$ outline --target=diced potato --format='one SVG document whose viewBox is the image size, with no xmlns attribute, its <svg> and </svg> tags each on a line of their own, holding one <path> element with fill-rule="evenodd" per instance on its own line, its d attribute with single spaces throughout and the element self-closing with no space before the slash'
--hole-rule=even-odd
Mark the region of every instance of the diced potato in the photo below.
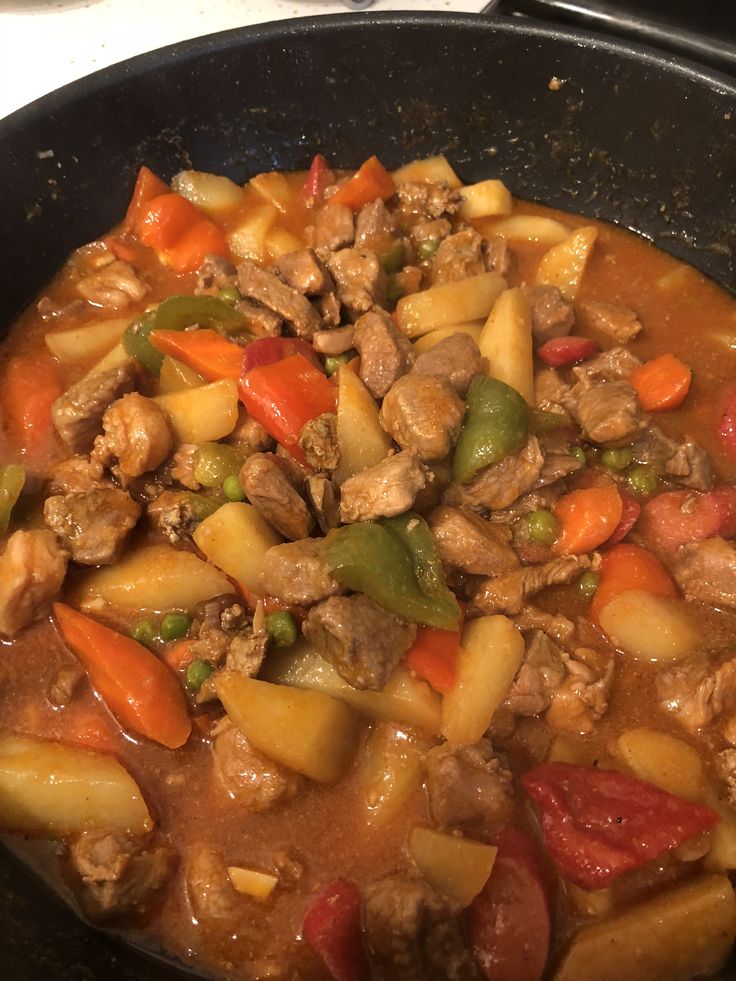
<svg viewBox="0 0 736 981">
<path fill-rule="evenodd" d="M 175 175 L 171 182 L 172 189 L 189 200 L 208 214 L 217 217 L 241 207 L 246 197 L 242 188 L 226 177 L 209 173 L 190 170 L 184 170 Z"/>
<path fill-rule="evenodd" d="M 536 283 L 557 286 L 565 300 L 571 303 L 575 300 L 585 268 L 598 234 L 596 227 L 586 226 L 575 231 L 563 242 L 554 246 L 542 257 L 536 273 Z"/>
<path fill-rule="evenodd" d="M 488 361 L 490 375 L 504 382 L 519 392 L 530 405 L 535 405 L 533 355 L 530 305 L 520 288 L 514 288 L 502 292 L 496 300 L 480 335 L 479 342 L 480 352 Z"/>
<path fill-rule="evenodd" d="M 249 185 L 267 202 L 283 213 L 287 213 L 293 208 L 295 195 L 293 187 L 285 175 L 277 171 L 259 174 L 250 179 Z"/>
<path fill-rule="evenodd" d="M 441 721 L 441 697 L 425 682 L 417 678 L 401 664 L 395 669 L 383 690 L 379 692 L 355 689 L 341 678 L 333 666 L 301 640 L 287 651 L 275 651 L 269 655 L 261 675 L 268 680 L 298 687 L 322 691 L 346 702 L 358 711 L 371 717 L 416 726 L 431 734 L 439 734 Z"/>
<path fill-rule="evenodd" d="M 440 832 L 430 828 L 417 826 L 410 833 L 408 845 L 409 852 L 419 871 L 434 889 L 456 901 L 464 908 L 481 892 L 491 873 L 498 848 L 480 842 Z"/>
<path fill-rule="evenodd" d="M 206 383 L 205 379 L 193 369 L 179 360 L 168 355 L 164 357 L 159 376 L 159 394 L 168 394 L 198 387 Z"/>
<path fill-rule="evenodd" d="M 496 299 L 506 287 L 505 279 L 493 271 L 459 281 L 434 287 L 401 298 L 397 304 L 396 313 L 399 326 L 410 338 L 415 338 L 434 330 L 487 317 Z"/>
<path fill-rule="evenodd" d="M 655 288 L 663 292 L 675 294 L 680 294 L 687 293 L 688 289 L 694 285 L 701 276 L 693 267 L 679 262 L 676 266 L 655 280 L 653 284 Z"/>
<path fill-rule="evenodd" d="M 113 566 L 99 568 L 83 577 L 74 595 L 84 610 L 93 610 L 105 603 L 129 609 L 143 609 L 155 611 L 192 610 L 197 604 L 220 594 L 233 593 L 234 589 L 225 575 L 191 552 L 179 550 L 167 544 L 156 544 L 130 550 L 122 560 Z"/>
<path fill-rule="evenodd" d="M 55 837 L 96 829 L 143 834 L 154 826 L 139 787 L 124 767 L 112 756 L 54 742 L 13 736 L 0 738 L 0 826 L 4 830 Z"/>
<path fill-rule="evenodd" d="M 582 929 L 574 938 L 554 977 L 554 981 L 622 981 L 688 981 L 695 977 L 706 976 L 718 970 L 725 962 L 736 934 L 736 900 L 728 877 L 721 875 L 706 875 L 672 888 L 611 918 Z"/>
<path fill-rule="evenodd" d="M 459 189 L 463 184 L 443 154 L 427 158 L 410 162 L 392 173 L 393 178 L 396 183 L 411 182 L 419 183 L 428 182 L 438 182 L 445 181 L 451 189 Z"/>
<path fill-rule="evenodd" d="M 46 345 L 55 358 L 63 363 L 75 363 L 100 359 L 109 353 L 120 340 L 124 332 L 132 320 L 128 317 L 103 321 L 72 329 L 45 334 Z"/>
<path fill-rule="evenodd" d="M 514 215 L 486 225 L 482 231 L 511 240 L 541 243 L 551 246 L 559 244 L 567 239 L 570 235 L 570 229 L 559 221 L 545 217 L 530 215 Z"/>
<path fill-rule="evenodd" d="M 279 210 L 270 204 L 263 204 L 248 211 L 247 215 L 227 236 L 230 250 L 237 259 L 249 259 L 261 262 L 265 260 L 267 256 L 266 236 L 279 215 Z"/>
<path fill-rule="evenodd" d="M 226 670 L 215 675 L 215 687 L 228 715 L 254 747 L 272 759 L 321 783 L 333 783 L 344 774 L 352 757 L 358 733 L 358 720 L 352 710 L 342 702 L 323 693 L 279 685 L 247 677 L 242 673 Z"/>
<path fill-rule="evenodd" d="M 337 431 L 340 460 L 334 474 L 336 482 L 340 484 L 349 477 L 382 461 L 389 453 L 392 443 L 380 423 L 378 406 L 358 375 L 350 368 L 343 366 L 338 370 Z"/>
<path fill-rule="evenodd" d="M 488 179 L 472 185 L 463 186 L 461 194 L 464 200 L 459 210 L 459 214 L 462 219 L 468 220 L 498 215 L 510 215 L 513 207 L 511 194 L 502 181 L 494 179 Z"/>
<path fill-rule="evenodd" d="M 448 741 L 468 746 L 478 741 L 488 728 L 495 712 L 505 699 L 523 658 L 524 642 L 521 633 L 506 616 L 486 616 L 467 622 L 463 630 L 457 664 L 457 677 L 454 687 L 443 697 L 442 714 L 442 733 Z"/>
<path fill-rule="evenodd" d="M 385 827 L 398 817 L 422 785 L 424 774 L 424 754 L 430 747 L 429 741 L 384 721 L 376 725 L 364 745 L 360 757 L 357 775 L 361 799 L 365 805 L 366 825 L 376 828 Z"/>
<path fill-rule="evenodd" d="M 191 389 L 177 391 L 158 396 L 154 399 L 167 415 L 179 442 L 186 443 L 195 443 L 219 440 L 230 434 L 236 426 L 238 418 L 238 397 L 237 384 L 234 379 L 227 378 Z"/>
<path fill-rule="evenodd" d="M 266 521 L 255 507 L 246 503 L 232 502 L 224 505 L 198 525 L 194 533 L 194 541 L 210 562 L 253 592 L 258 592 L 265 553 L 271 547 L 281 543 L 282 539 Z"/>
<path fill-rule="evenodd" d="M 596 917 L 608 914 L 612 911 L 614 904 L 612 888 L 589 891 L 580 888 L 571 883 L 566 883 L 567 893 L 575 908 L 581 915 L 589 917 Z"/>
<path fill-rule="evenodd" d="M 567 736 L 557 735 L 552 739 L 545 759 L 550 762 L 564 762 L 585 765 L 592 765 L 593 760 L 598 758 L 598 753 L 579 740 L 574 740 Z"/>
<path fill-rule="evenodd" d="M 118 342 L 100 361 L 93 365 L 84 377 L 88 378 L 100 373 L 116 367 L 130 359 L 130 355 L 124 349 L 122 342 Z"/>
<path fill-rule="evenodd" d="M 270 897 L 279 881 L 276 876 L 252 869 L 235 866 L 230 866 L 227 870 L 229 878 L 233 886 L 238 892 L 260 900 L 265 900 Z"/>
<path fill-rule="evenodd" d="M 274 226 L 268 231 L 265 241 L 266 249 L 272 260 L 276 261 L 283 255 L 299 250 L 303 248 L 303 242 L 293 233 L 279 226 Z"/>
<path fill-rule="evenodd" d="M 701 801 L 705 792 L 706 780 L 703 763 L 699 753 L 684 741 L 665 733 L 641 727 L 624 731 L 617 740 L 617 749 L 626 764 L 637 777 L 681 798 L 693 801 Z"/>
<path fill-rule="evenodd" d="M 704 860 L 705 866 L 710 869 L 723 872 L 729 872 L 736 869 L 736 812 L 729 804 L 720 799 L 714 788 L 710 785 L 705 792 L 703 801 L 720 815 L 720 820 L 711 831 L 710 848 Z"/>
<path fill-rule="evenodd" d="M 691 613 L 681 600 L 656 596 L 645 591 L 631 590 L 622 593 L 615 597 L 599 612 L 599 624 L 617 648 L 632 657 L 655 662 L 680 659 L 693 651 L 699 640 L 699 635 Z"/>
<path fill-rule="evenodd" d="M 462 333 L 467 335 L 477 342 L 479 341 L 481 330 L 485 321 L 479 320 L 438 329 L 423 335 L 413 342 L 413 347 L 417 355 L 430 350 L 444 339 L 457 333 Z"/>
</svg>

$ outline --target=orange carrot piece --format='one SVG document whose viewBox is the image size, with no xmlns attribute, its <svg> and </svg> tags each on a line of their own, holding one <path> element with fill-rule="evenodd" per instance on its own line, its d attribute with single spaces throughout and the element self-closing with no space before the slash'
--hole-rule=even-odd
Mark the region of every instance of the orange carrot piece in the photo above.
<svg viewBox="0 0 736 981">
<path fill-rule="evenodd" d="M 200 212 L 189 200 L 173 192 L 168 192 L 151 200 L 142 212 L 135 230 L 142 244 L 160 251 L 164 251 L 174 246 L 200 219 Z"/>
<path fill-rule="evenodd" d="M 123 223 L 124 230 L 131 230 L 136 228 L 149 202 L 154 198 L 164 194 L 170 193 L 170 188 L 151 170 L 143 164 L 139 171 L 133 193 Z"/>
<path fill-rule="evenodd" d="M 107 706 L 123 726 L 171 749 L 180 748 L 187 740 L 191 731 L 191 723 L 183 690 L 173 672 L 149 650 L 131 638 L 105 626 L 64 604 L 56 602 L 52 605 L 55 618 L 65 641 L 87 670 L 91 683 Z"/>
<path fill-rule="evenodd" d="M 209 219 L 200 218 L 171 246 L 165 250 L 164 259 L 176 273 L 183 273 L 196 271 L 201 265 L 207 253 L 226 257 L 230 255 L 229 248 L 225 234 L 221 228 Z"/>
<path fill-rule="evenodd" d="M 201 328 L 193 331 L 153 330 L 149 336 L 150 344 L 163 354 L 172 356 L 192 368 L 210 382 L 226 378 L 239 379 L 242 372 L 244 348 L 209 328 Z"/>
<path fill-rule="evenodd" d="M 376 156 L 372 156 L 362 164 L 358 171 L 344 184 L 337 191 L 330 200 L 330 204 L 342 204 L 356 211 L 379 198 L 386 200 L 395 193 L 396 187 L 392 177 L 380 162 Z"/>
<path fill-rule="evenodd" d="M 612 547 L 603 554 L 599 583 L 591 603 L 591 617 L 596 624 L 601 610 L 620 593 L 632 590 L 646 591 L 654 595 L 665 597 L 677 597 L 676 586 L 661 562 L 649 550 L 634 544 L 619 544 Z"/>
<path fill-rule="evenodd" d="M 194 658 L 191 647 L 191 643 L 188 639 L 183 639 L 166 648 L 163 654 L 163 658 L 170 668 L 176 671 L 181 671 L 187 668 Z"/>
<path fill-rule="evenodd" d="M 104 708 L 91 696 L 90 699 L 82 701 L 74 700 L 62 713 L 62 729 L 60 735 L 61 741 L 105 752 L 111 752 L 115 747 L 115 738 L 111 719 Z"/>
<path fill-rule="evenodd" d="M 597 547 L 607 540 L 616 528 L 621 520 L 623 509 L 622 500 L 614 483 L 601 486 L 596 486 L 572 491 L 559 499 L 553 512 L 560 523 L 560 532 L 553 546 L 553 550 L 559 555 L 581 554 L 588 552 Z"/>
<path fill-rule="evenodd" d="M 56 362 L 49 355 L 41 354 L 14 357 L 8 362 L 2 384 L 2 402 L 8 425 L 9 436 L 25 456 L 39 462 L 53 448 L 53 433 L 51 413 L 52 404 L 62 393 L 62 386 Z"/>
<path fill-rule="evenodd" d="M 670 352 L 646 362 L 634 371 L 630 377 L 630 383 L 635 389 L 642 407 L 646 412 L 674 409 L 682 403 L 688 393 L 691 382 L 692 374 L 689 368 Z"/>
<path fill-rule="evenodd" d="M 462 626 L 452 632 L 423 626 L 419 626 L 415 642 L 405 657 L 405 662 L 417 676 L 425 680 L 439 693 L 444 694 L 453 689 L 456 678 L 456 665 L 460 643 Z"/>
</svg>

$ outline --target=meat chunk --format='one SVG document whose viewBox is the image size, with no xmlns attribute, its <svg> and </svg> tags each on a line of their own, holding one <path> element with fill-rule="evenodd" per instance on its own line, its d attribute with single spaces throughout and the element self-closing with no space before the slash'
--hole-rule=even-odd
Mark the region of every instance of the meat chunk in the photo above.
<svg viewBox="0 0 736 981">
<path fill-rule="evenodd" d="M 141 514 L 141 508 L 125 491 L 114 488 L 103 488 L 86 492 L 48 497 L 44 504 L 44 518 L 47 525 L 56 534 L 75 562 L 85 565 L 110 565 L 117 561 L 122 554 L 130 534 Z"/>
<path fill-rule="evenodd" d="M 337 437 L 337 419 L 335 413 L 323 413 L 305 424 L 301 431 L 299 438 L 299 445 L 303 449 L 308 464 L 316 470 L 333 470 L 338 466 L 340 455 Z"/>
<path fill-rule="evenodd" d="M 485 240 L 484 245 L 484 252 L 485 266 L 487 270 L 495 272 L 504 277 L 508 276 L 511 270 L 513 263 L 513 256 L 507 240 L 500 236 L 489 235 Z"/>
<path fill-rule="evenodd" d="M 196 293 L 210 292 L 235 285 L 237 280 L 237 271 L 235 265 L 228 259 L 222 256 L 214 254 L 207 254 L 204 259 L 197 273 Z"/>
<path fill-rule="evenodd" d="M 316 474 L 307 478 L 305 484 L 308 497 L 320 528 L 325 534 L 330 530 L 338 526 L 340 522 L 339 505 L 334 484 L 325 474 Z"/>
<path fill-rule="evenodd" d="M 377 255 L 368 249 L 348 248 L 326 254 L 327 265 L 336 283 L 337 297 L 346 308 L 351 316 L 356 317 L 376 306 L 386 306 L 387 277 Z"/>
<path fill-rule="evenodd" d="M 312 339 L 314 349 L 319 353 L 329 356 L 336 356 L 350 351 L 354 345 L 354 325 L 350 324 L 343 327 L 317 332 Z"/>
<path fill-rule="evenodd" d="M 212 746 L 216 776 L 227 794 L 250 812 L 264 812 L 280 802 L 288 800 L 295 796 L 302 784 L 301 778 L 294 772 L 271 760 L 252 746 L 244 734 L 228 721 L 224 722 L 215 735 Z"/>
<path fill-rule="evenodd" d="M 63 442 L 75 453 L 89 453 L 96 437 L 102 432 L 102 420 L 105 412 L 111 404 L 135 388 L 135 362 L 131 359 L 116 367 L 84 378 L 73 385 L 52 404 L 52 420 Z"/>
<path fill-rule="evenodd" d="M 402 448 L 424 462 L 429 462 L 443 459 L 449 454 L 459 435 L 466 407 L 447 380 L 435 376 L 411 373 L 403 376 L 396 381 L 384 398 L 380 414 L 381 425 Z"/>
<path fill-rule="evenodd" d="M 524 659 L 517 673 L 505 702 L 506 707 L 515 715 L 524 716 L 538 716 L 550 706 L 553 694 L 562 684 L 565 678 L 565 670 L 562 661 L 562 651 L 544 632 L 538 630 L 533 632 L 527 642 Z"/>
<path fill-rule="evenodd" d="M 204 842 L 196 842 L 188 850 L 185 878 L 186 895 L 193 915 L 205 929 L 210 924 L 235 919 L 243 916 L 242 900 L 230 882 L 225 863 L 217 849 Z"/>
<path fill-rule="evenodd" d="M 573 388 L 571 395 L 574 400 L 571 411 L 581 427 L 586 438 L 595 443 L 610 446 L 619 446 L 633 443 L 647 427 L 648 419 L 639 405 L 635 389 L 625 381 L 605 382 L 578 392 Z"/>
<path fill-rule="evenodd" d="M 283 255 L 279 258 L 276 269 L 286 284 L 306 296 L 315 296 L 334 290 L 335 285 L 331 275 L 325 265 L 312 249 L 304 249 Z"/>
<path fill-rule="evenodd" d="M 513 454 L 479 472 L 468 485 L 451 484 L 443 496 L 444 502 L 451 505 L 491 511 L 508 507 L 522 495 L 535 486 L 541 474 L 544 460 L 537 438 L 531 436 L 525 447 L 517 454 Z"/>
<path fill-rule="evenodd" d="M 189 492 L 174 490 L 168 490 L 162 492 L 148 504 L 147 514 L 154 528 L 160 532 L 171 544 L 176 545 L 190 538 L 197 527 L 214 509 L 215 503 L 211 509 L 207 500 Z"/>
<path fill-rule="evenodd" d="M 58 593 L 65 578 L 67 566 L 67 554 L 61 551 L 52 532 L 44 530 L 18 531 L 10 537 L 0 561 L 0 634 L 13 638 L 19 631 L 47 613 L 49 603 Z"/>
<path fill-rule="evenodd" d="M 588 324 L 593 328 L 606 334 L 621 344 L 625 344 L 640 333 L 642 326 L 635 312 L 624 306 L 590 300 L 581 302 L 581 309 Z"/>
<path fill-rule="evenodd" d="M 724 712 L 733 710 L 736 705 L 736 656 L 714 665 L 705 654 L 695 654 L 660 671 L 656 677 L 656 687 L 661 706 L 668 711 L 691 733 L 696 733 L 701 729 L 710 725 Z"/>
<path fill-rule="evenodd" d="M 382 462 L 347 479 L 341 486 L 341 517 L 344 523 L 370 520 L 381 517 L 389 517 L 404 513 L 411 508 L 419 493 L 427 485 L 428 471 L 414 456 L 405 451 L 388 457 Z"/>
<path fill-rule="evenodd" d="M 248 617 L 244 608 L 240 603 L 234 603 L 232 594 L 224 594 L 206 601 L 198 606 L 190 632 L 192 657 L 220 666 L 225 660 L 231 645 L 236 638 L 243 635 L 247 638 L 251 634 Z"/>
<path fill-rule="evenodd" d="M 48 686 L 47 697 L 50 703 L 57 707 L 63 707 L 69 704 L 85 678 L 85 671 L 79 664 L 68 667 L 59 668 Z"/>
<path fill-rule="evenodd" d="M 312 233 L 312 242 L 315 248 L 320 248 L 333 251 L 350 245 L 354 242 L 355 229 L 353 211 L 344 205 L 329 203 L 317 212 Z"/>
<path fill-rule="evenodd" d="M 360 354 L 360 376 L 371 394 L 378 399 L 383 398 L 396 381 L 410 369 L 414 359 L 412 346 L 408 338 L 399 331 L 388 316 L 383 311 L 366 313 L 357 321 L 354 331 L 353 344 Z"/>
<path fill-rule="evenodd" d="M 168 846 L 146 847 L 140 839 L 120 833 L 85 832 L 70 845 L 70 857 L 72 868 L 81 881 L 81 903 L 90 919 L 102 920 L 125 913 L 139 913 L 147 908 L 172 875 L 177 861 L 176 852 Z"/>
<path fill-rule="evenodd" d="M 537 407 L 545 411 L 561 413 L 568 413 L 564 406 L 566 401 L 569 397 L 571 388 L 560 376 L 556 369 L 549 367 L 536 372 L 534 380 L 535 400 Z"/>
<path fill-rule="evenodd" d="M 416 627 L 388 612 L 365 595 L 355 594 L 350 596 L 332 597 L 312 608 L 303 624 L 303 633 L 351 686 L 358 689 L 382 690 L 391 673 L 413 643 L 416 635 Z"/>
<path fill-rule="evenodd" d="M 282 282 L 278 277 L 267 271 L 251 260 L 244 260 L 238 267 L 238 284 L 245 297 L 258 302 L 273 311 L 290 324 L 296 335 L 309 339 L 322 327 L 321 320 L 317 312 L 306 297 L 296 290 Z"/>
<path fill-rule="evenodd" d="M 457 281 L 481 274 L 486 271 L 484 252 L 484 240 L 475 228 L 465 228 L 443 239 L 433 259 L 433 281 L 435 285 Z"/>
<path fill-rule="evenodd" d="M 97 306 L 121 310 L 140 302 L 148 292 L 148 287 L 136 274 L 134 269 L 126 262 L 117 260 L 77 282 L 76 287 L 78 293 L 89 302 Z"/>
<path fill-rule="evenodd" d="M 636 462 L 652 466 L 658 473 L 686 487 L 698 490 L 709 490 L 714 480 L 709 455 L 700 445 L 690 439 L 680 442 L 667 436 L 657 426 L 650 426 L 632 447 L 633 455 Z"/>
<path fill-rule="evenodd" d="M 557 287 L 546 285 L 541 285 L 527 288 L 524 292 L 530 305 L 532 322 L 532 332 L 535 343 L 541 345 L 550 339 L 568 335 L 574 327 L 574 315 L 572 305 L 565 301 Z"/>
<path fill-rule="evenodd" d="M 429 523 L 444 565 L 468 574 L 493 576 L 519 569 L 518 560 L 510 544 L 511 534 L 504 526 L 492 523 L 471 511 L 440 505 L 429 514 Z"/>
<path fill-rule="evenodd" d="M 274 445 L 274 440 L 260 423 L 249 416 L 242 406 L 239 410 L 238 424 L 227 439 L 228 443 L 241 450 L 245 456 L 271 449 Z"/>
<path fill-rule="evenodd" d="M 470 833 L 493 834 L 511 820 L 514 808 L 511 772 L 500 762 L 488 740 L 484 738 L 472 746 L 452 747 L 445 743 L 430 750 L 426 758 L 427 774 L 426 783 L 430 812 L 434 822 L 442 828 L 457 828 Z"/>
<path fill-rule="evenodd" d="M 313 527 L 314 522 L 305 502 L 288 478 L 284 471 L 272 454 L 256 453 L 247 459 L 240 472 L 239 479 L 244 492 L 250 501 L 270 524 L 284 537 L 293 541 L 307 537 Z"/>
<path fill-rule="evenodd" d="M 726 787 L 727 799 L 731 807 L 736 807 L 736 750 L 732 749 L 727 749 L 717 754 L 715 761 L 717 770 Z"/>
<path fill-rule="evenodd" d="M 462 203 L 462 198 L 460 193 L 449 188 L 445 181 L 436 182 L 404 182 L 398 185 L 396 192 L 398 203 L 397 213 L 404 227 L 410 227 L 419 222 L 442 218 L 457 213 Z"/>
<path fill-rule="evenodd" d="M 225 667 L 249 678 L 257 676 L 262 665 L 268 644 L 268 633 L 264 630 L 254 632 L 237 633 L 230 641 L 225 660 Z"/>
<path fill-rule="evenodd" d="M 137 393 L 130 393 L 112 404 L 104 414 L 102 422 L 104 434 L 95 439 L 92 458 L 111 470 L 125 487 L 130 480 L 155 469 L 166 460 L 173 450 L 174 442 L 167 418 L 164 413 L 154 401 Z"/>
<path fill-rule="evenodd" d="M 179 446 L 173 455 L 170 466 L 170 475 L 173 480 L 189 490 L 194 491 L 200 490 L 202 486 L 196 478 L 195 473 L 199 449 L 197 444 L 185 443 Z"/>
<path fill-rule="evenodd" d="M 533 486 L 537 488 L 556 483 L 570 474 L 582 468 L 583 464 L 568 452 L 549 452 L 545 454 L 543 465 L 538 478 Z"/>
<path fill-rule="evenodd" d="M 431 349 L 419 355 L 412 368 L 413 373 L 441 378 L 447 381 L 461 398 L 465 397 L 471 381 L 477 375 L 482 373 L 482 359 L 477 343 L 469 335 L 458 332 L 445 338 Z"/>
<path fill-rule="evenodd" d="M 283 317 L 276 311 L 251 300 L 241 299 L 235 304 L 235 308 L 244 319 L 245 329 L 250 333 L 260 337 L 280 336 L 282 332 Z"/>
<path fill-rule="evenodd" d="M 394 875 L 370 884 L 365 891 L 364 926 L 367 943 L 378 977 L 398 981 L 477 981 L 481 975 L 464 941 L 458 918 L 458 907 L 449 899 L 436 892 L 423 879 Z"/>
<path fill-rule="evenodd" d="M 627 380 L 635 369 L 641 366 L 642 361 L 624 347 L 614 347 L 583 363 L 575 366 L 571 370 L 581 388 L 587 388 L 604 382 L 621 381 Z"/>
<path fill-rule="evenodd" d="M 715 537 L 706 540 L 691 542 L 680 547 L 671 562 L 670 570 L 681 589 L 688 598 L 698 600 L 718 608 L 736 609 L 736 546 L 719 537 Z"/>
<path fill-rule="evenodd" d="M 100 464 L 81 456 L 74 456 L 53 466 L 49 472 L 48 485 L 48 493 L 56 494 L 83 493 L 106 486 L 110 483 L 104 479 L 103 470 Z"/>
<path fill-rule="evenodd" d="M 570 582 L 584 572 L 599 567 L 599 558 L 592 559 L 587 555 L 559 557 L 541 565 L 525 567 L 487 580 L 481 584 L 472 601 L 471 610 L 476 614 L 494 614 L 499 613 L 515 615 L 520 613 L 527 600 L 548 586 Z"/>
<path fill-rule="evenodd" d="M 443 218 L 428 220 L 421 220 L 412 225 L 410 232 L 411 241 L 416 246 L 425 242 L 433 242 L 438 243 L 452 233 L 452 226 L 448 220 Z"/>
<path fill-rule="evenodd" d="M 261 590 L 289 605 L 310 606 L 330 597 L 342 593 L 343 589 L 325 567 L 321 558 L 323 542 L 318 539 L 305 539 L 301 541 L 274 546 L 267 551 L 264 560 L 261 578 Z"/>
<path fill-rule="evenodd" d="M 378 198 L 373 202 L 364 206 L 356 216 L 355 239 L 355 246 L 362 249 L 366 248 L 381 253 L 389 250 L 396 228 L 396 222 L 393 216 L 388 210 L 382 200 Z"/>
<path fill-rule="evenodd" d="M 569 643 L 575 632 L 575 626 L 572 621 L 562 614 L 551 614 L 536 607 L 531 604 L 526 604 L 520 613 L 513 618 L 518 629 L 524 633 L 534 630 L 541 630 L 558 643 L 562 645 Z"/>
</svg>

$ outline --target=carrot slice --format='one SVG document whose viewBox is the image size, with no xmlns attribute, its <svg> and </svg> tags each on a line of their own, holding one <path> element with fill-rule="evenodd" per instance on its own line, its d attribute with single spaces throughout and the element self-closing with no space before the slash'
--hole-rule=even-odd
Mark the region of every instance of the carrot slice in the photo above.
<svg viewBox="0 0 736 981">
<path fill-rule="evenodd" d="M 691 382 L 692 374 L 689 368 L 672 354 L 668 353 L 646 362 L 634 371 L 630 377 L 630 383 L 635 389 L 642 407 L 646 412 L 674 409 L 682 403 L 688 393 Z"/>
<path fill-rule="evenodd" d="M 176 677 L 168 667 L 146 648 L 131 638 L 104 626 L 64 604 L 53 603 L 54 616 L 65 641 L 87 670 L 91 683 L 105 703 L 123 726 L 171 749 L 182 746 L 190 735 L 191 725 L 184 693 Z"/>
<path fill-rule="evenodd" d="M 62 393 L 62 385 L 56 363 L 50 356 L 43 354 L 31 356 L 17 356 L 8 362 L 2 383 L 2 403 L 7 421 L 9 435 L 24 455 L 38 463 L 53 447 L 53 437 L 51 409 L 54 402 Z"/>
<path fill-rule="evenodd" d="M 146 210 L 149 201 L 158 196 L 170 193 L 170 189 L 148 166 L 142 165 L 139 171 L 131 200 L 123 222 L 123 227 L 127 232 L 137 227 L 141 217 Z"/>
<path fill-rule="evenodd" d="M 649 550 L 634 544 L 618 544 L 606 551 L 602 559 L 599 584 L 591 603 L 591 618 L 597 624 L 600 611 L 612 600 L 621 593 L 632 590 L 644 591 L 660 597 L 677 597 L 677 588 L 661 562 Z"/>
<path fill-rule="evenodd" d="M 396 187 L 392 177 L 380 162 L 376 156 L 372 156 L 362 164 L 358 171 L 344 184 L 337 191 L 330 200 L 330 204 L 342 204 L 356 211 L 379 198 L 386 200 L 395 193 Z"/>
<path fill-rule="evenodd" d="M 199 218 L 195 224 L 191 227 L 170 247 L 164 252 L 164 259 L 173 270 L 178 273 L 195 272 L 201 265 L 206 255 L 213 254 L 226 257 L 230 255 L 229 248 L 225 234 L 220 227 L 208 219 Z"/>
<path fill-rule="evenodd" d="M 614 483 L 575 490 L 561 497 L 555 506 L 554 513 L 560 523 L 560 533 L 552 548 L 555 552 L 562 555 L 581 554 L 588 552 L 605 542 L 614 532 L 622 518 L 623 508 L 621 497 Z"/>
<path fill-rule="evenodd" d="M 150 333 L 149 338 L 151 345 L 157 350 L 164 354 L 170 355 L 192 368 L 208 381 L 215 381 L 226 378 L 239 379 L 243 368 L 244 348 L 209 328 L 201 328 L 193 331 L 155 330 Z"/>
<path fill-rule="evenodd" d="M 453 688 L 456 680 L 456 664 L 460 643 L 461 627 L 454 631 L 448 631 L 422 626 L 417 631 L 415 642 L 405 657 L 405 662 L 417 676 L 425 680 L 437 691 L 444 694 Z"/>
<path fill-rule="evenodd" d="M 173 247 L 200 219 L 200 213 L 192 203 L 180 195 L 169 191 L 151 200 L 141 214 L 135 229 L 142 244 L 155 249 L 163 251 Z"/>
</svg>

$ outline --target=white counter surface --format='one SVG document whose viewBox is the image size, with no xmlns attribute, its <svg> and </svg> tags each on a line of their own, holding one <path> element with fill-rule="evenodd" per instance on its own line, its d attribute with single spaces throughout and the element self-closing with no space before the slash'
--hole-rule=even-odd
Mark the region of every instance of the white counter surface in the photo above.
<svg viewBox="0 0 736 981">
<path fill-rule="evenodd" d="M 57 87 L 126 58 L 179 41 L 237 27 L 302 16 L 348 12 L 344 3 L 315 0 L 0 0 L 0 118 Z M 377 0 L 371 11 L 424 10 L 479 13 L 489 0 Z"/>
</svg>

